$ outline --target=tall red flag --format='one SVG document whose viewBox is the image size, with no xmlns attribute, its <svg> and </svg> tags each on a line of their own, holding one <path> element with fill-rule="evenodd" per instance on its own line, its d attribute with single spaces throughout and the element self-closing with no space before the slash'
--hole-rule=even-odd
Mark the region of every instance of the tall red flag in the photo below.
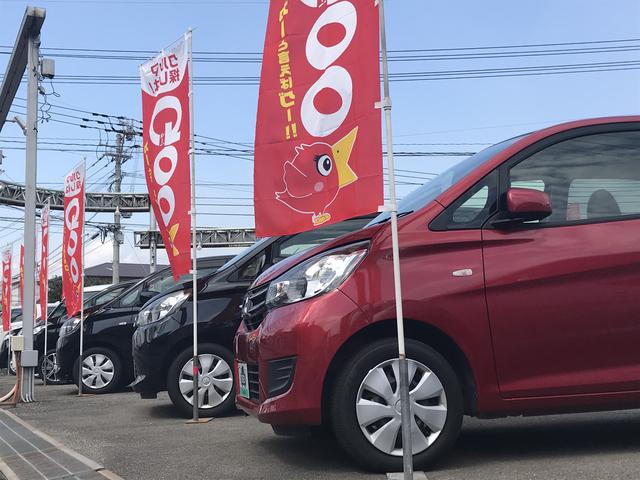
<svg viewBox="0 0 640 480">
<path fill-rule="evenodd" d="M 374 107 L 380 96 L 379 33 L 378 11 L 374 1 L 273 0 L 270 5 L 261 76 L 255 140 L 254 197 L 257 236 L 261 237 L 294 233 L 359 215 L 374 212 L 383 202 L 383 190 L 380 112 Z"/>
<path fill-rule="evenodd" d="M 2 327 L 5 332 L 10 331 L 11 307 L 11 282 L 12 278 L 11 273 L 12 251 L 10 246 L 2 252 Z"/>
<path fill-rule="evenodd" d="M 85 164 L 83 162 L 65 176 L 64 201 L 63 236 L 62 251 L 62 287 L 67 311 L 69 318 L 82 309 L 82 291 L 83 257 L 82 253 L 83 245 L 83 231 L 85 200 Z"/>
<path fill-rule="evenodd" d="M 47 203 L 43 208 L 41 212 L 41 255 L 39 275 L 40 304 L 41 312 L 41 319 L 46 322 L 47 317 L 48 287 L 48 254 L 49 232 L 49 204 Z"/>
<path fill-rule="evenodd" d="M 24 299 L 23 301 L 24 293 L 24 245 L 20 245 L 20 254 L 19 261 L 20 261 L 19 268 L 19 288 L 21 308 L 22 306 L 24 309 Z"/>
<path fill-rule="evenodd" d="M 145 176 L 151 203 L 168 256 L 173 275 L 176 279 L 190 271 L 191 221 L 190 214 L 191 187 L 189 150 L 190 146 L 189 73 L 188 69 L 189 51 L 185 36 L 172 47 L 140 66 L 143 113 L 143 147 Z"/>
</svg>

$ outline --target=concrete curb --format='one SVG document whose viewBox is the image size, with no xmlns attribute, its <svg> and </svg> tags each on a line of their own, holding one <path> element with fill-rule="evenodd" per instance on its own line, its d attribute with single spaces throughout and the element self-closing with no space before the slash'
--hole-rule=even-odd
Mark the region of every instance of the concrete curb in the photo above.
<svg viewBox="0 0 640 480">
<path fill-rule="evenodd" d="M 4 409 L 0 409 L 0 411 L 19 424 L 44 440 L 48 442 L 61 451 L 85 465 L 90 469 L 99 473 L 106 478 L 113 480 L 124 480 L 114 473 L 106 469 L 100 464 L 70 449 L 55 439 L 43 432 L 37 429 L 14 414 Z M 0 460 L 0 470 L 7 478 L 7 480 L 19 480 L 15 474 L 6 463 Z"/>
<path fill-rule="evenodd" d="M 6 479 L 7 480 L 19 480 L 19 478 L 4 461 L 0 460 L 0 473 L 2 473 Z"/>
</svg>

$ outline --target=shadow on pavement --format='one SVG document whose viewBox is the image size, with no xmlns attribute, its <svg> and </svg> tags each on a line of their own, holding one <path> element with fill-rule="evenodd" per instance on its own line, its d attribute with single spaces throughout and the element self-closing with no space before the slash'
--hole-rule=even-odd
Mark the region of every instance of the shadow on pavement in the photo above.
<svg viewBox="0 0 640 480">
<path fill-rule="evenodd" d="M 189 420 L 190 417 L 185 415 L 179 410 L 169 401 L 165 401 L 164 403 L 154 404 L 145 412 L 151 417 L 157 419 L 176 419 Z M 247 416 L 242 411 L 236 411 L 235 412 L 225 416 L 224 418 L 241 417 Z"/>
<path fill-rule="evenodd" d="M 574 416 L 550 417 L 531 417 L 524 419 L 511 419 L 511 424 L 506 424 L 509 419 L 483 421 L 473 420 L 474 425 L 464 428 L 451 454 L 445 460 L 435 467 L 435 471 L 452 467 L 458 468 L 475 466 L 489 462 L 500 462 L 509 461 L 582 457 L 598 454 L 636 452 L 640 449 L 640 418 L 636 410 L 635 414 L 612 414 L 610 418 L 600 415 L 595 419 L 590 419 L 584 414 Z"/>
<path fill-rule="evenodd" d="M 260 441 L 260 446 L 266 450 L 268 454 L 276 456 L 278 460 L 289 465 L 311 471 L 327 472 L 334 471 L 356 470 L 357 466 L 342 450 L 331 435 L 316 435 L 309 437 L 280 437 L 275 435 Z"/>
</svg>

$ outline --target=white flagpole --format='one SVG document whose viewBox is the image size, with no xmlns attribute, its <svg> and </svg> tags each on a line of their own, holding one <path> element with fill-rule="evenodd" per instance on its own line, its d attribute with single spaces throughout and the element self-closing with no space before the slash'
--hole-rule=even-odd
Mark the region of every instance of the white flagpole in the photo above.
<svg viewBox="0 0 640 480">
<path fill-rule="evenodd" d="M 188 57 L 189 89 L 190 133 L 191 184 L 191 206 L 192 242 L 191 250 L 192 258 L 192 293 L 193 313 L 192 317 L 193 325 L 193 394 L 192 398 L 193 408 L 193 415 L 192 422 L 199 422 L 199 406 L 198 383 L 199 370 L 198 347 L 198 308 L 197 303 L 198 299 L 197 284 L 197 263 L 196 259 L 197 255 L 196 210 L 195 173 L 194 122 L 193 97 L 192 40 L 192 30 L 190 27 L 186 34 L 187 39 Z"/>
<path fill-rule="evenodd" d="M 85 250 L 84 246 L 85 226 L 86 194 L 85 196 L 86 178 L 86 167 L 85 160 L 83 160 L 82 167 L 83 172 L 82 177 L 82 195 L 83 199 L 82 220 L 81 242 L 80 242 L 82 263 L 81 274 L 81 291 L 80 314 L 80 344 L 78 382 L 79 391 L 78 396 L 82 396 L 83 384 L 82 376 L 83 364 L 83 342 L 84 320 L 84 297 L 85 263 Z"/>
<path fill-rule="evenodd" d="M 8 337 L 7 342 L 7 376 L 11 375 L 10 374 L 11 348 L 11 340 L 10 336 L 11 326 L 11 308 L 12 310 L 11 301 L 11 274 L 9 277 L 9 288 L 8 290 L 9 294 L 8 303 L 9 311 L 8 315 L 9 319 L 9 330 L 7 330 L 6 336 Z M 12 261 L 13 250 L 13 243 L 10 243 L 3 251 L 3 263 L 4 261 L 4 254 L 10 247 L 11 249 L 9 264 L 11 266 Z M 3 272 L 3 283 L 4 281 L 4 270 Z M 4 289 L 4 283 L 3 286 Z"/>
<path fill-rule="evenodd" d="M 44 368 L 41 369 L 44 386 L 47 386 L 46 371 L 47 366 L 48 336 L 48 318 L 47 314 L 48 296 L 48 240 L 49 236 L 48 231 L 48 223 L 50 203 L 49 200 L 45 206 L 47 214 L 47 232 L 46 245 L 42 237 L 42 242 L 41 249 L 45 249 L 46 255 L 44 258 L 47 274 L 43 280 L 45 281 L 44 292 L 45 297 L 44 302 L 44 312 L 41 312 L 41 315 L 44 320 L 44 327 L 45 331 L 44 338 L 44 342 L 43 363 L 41 364 Z M 43 269 L 42 258 L 40 268 Z M 41 217 L 41 223 L 45 219 Z M 42 234 L 42 227 L 41 229 L 41 236 Z"/>
<path fill-rule="evenodd" d="M 389 79 L 384 10 L 384 0 L 379 0 L 380 41 L 382 52 L 383 86 L 384 97 L 381 101 L 385 116 L 390 203 L 388 209 L 390 213 L 392 240 L 392 249 L 396 312 L 399 361 L 399 383 L 401 406 L 404 480 L 413 480 L 413 460 L 411 430 L 411 411 L 408 372 L 408 364 L 406 356 L 402 302 L 397 215 L 397 203 L 396 196 L 391 115 L 391 103 L 389 89 Z"/>
</svg>

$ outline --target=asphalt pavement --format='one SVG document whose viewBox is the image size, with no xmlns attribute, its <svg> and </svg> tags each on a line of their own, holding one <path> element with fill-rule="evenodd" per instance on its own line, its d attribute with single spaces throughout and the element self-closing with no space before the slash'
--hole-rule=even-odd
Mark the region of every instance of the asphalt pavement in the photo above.
<svg viewBox="0 0 640 480">
<path fill-rule="evenodd" d="M 187 425 L 184 418 L 177 415 L 166 394 L 155 400 L 142 400 L 132 392 L 78 398 L 74 386 L 37 386 L 37 403 L 20 405 L 13 413 L 75 451 L 99 463 L 125 479 L 156 480 L 166 479 L 265 480 L 333 480 L 384 479 L 384 475 L 369 474 L 358 470 L 330 437 L 304 439 L 284 438 L 273 435 L 270 427 L 240 413 L 199 425 Z M 453 452 L 427 474 L 428 480 L 529 480 L 636 479 L 640 478 L 640 410 L 627 411 L 490 420 L 466 419 L 461 436 Z M 9 389 L 9 378 L 0 376 L 0 393 Z"/>
</svg>

